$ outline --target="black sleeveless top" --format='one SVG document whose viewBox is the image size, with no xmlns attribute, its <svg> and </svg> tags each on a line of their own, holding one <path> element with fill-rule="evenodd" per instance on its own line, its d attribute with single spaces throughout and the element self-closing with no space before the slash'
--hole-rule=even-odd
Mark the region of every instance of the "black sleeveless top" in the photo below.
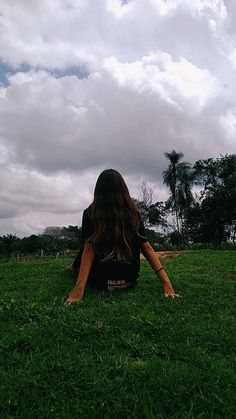
<svg viewBox="0 0 236 419">
<path fill-rule="evenodd" d="M 95 251 L 95 257 L 88 280 L 88 283 L 92 286 L 96 288 L 103 289 L 107 289 L 107 281 L 110 280 L 115 281 L 124 280 L 134 285 L 136 284 L 140 268 L 140 250 L 142 243 L 149 241 L 145 236 L 145 231 L 144 226 L 142 220 L 140 220 L 140 224 L 138 232 L 141 237 L 137 236 L 136 240 L 134 241 L 132 249 L 132 261 L 128 263 L 121 261 L 100 261 L 99 255 Z M 86 241 L 94 232 L 94 227 L 88 213 L 88 208 L 83 212 L 82 223 L 82 234 L 81 243 L 83 248 Z"/>
</svg>

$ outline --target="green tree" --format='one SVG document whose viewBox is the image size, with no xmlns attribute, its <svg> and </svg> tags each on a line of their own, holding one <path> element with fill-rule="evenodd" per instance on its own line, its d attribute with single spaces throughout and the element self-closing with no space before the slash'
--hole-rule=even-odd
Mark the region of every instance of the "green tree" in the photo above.
<svg viewBox="0 0 236 419">
<path fill-rule="evenodd" d="M 67 247 L 72 250 L 78 250 L 81 244 L 81 237 L 82 229 L 81 227 L 69 225 L 68 227 L 64 227 L 64 234 L 67 238 Z"/>
<path fill-rule="evenodd" d="M 10 256 L 15 252 L 18 250 L 18 245 L 20 241 L 20 239 L 15 235 L 17 234 L 9 234 L 2 236 L 0 239 L 0 245 L 1 255 L 4 256 Z"/>
<path fill-rule="evenodd" d="M 191 165 L 189 163 L 182 161 L 184 156 L 182 152 L 176 152 L 174 149 L 173 151 L 164 153 L 169 162 L 168 168 L 163 172 L 163 181 L 169 188 L 171 196 L 166 203 L 166 208 L 173 212 L 175 214 L 176 230 L 176 236 L 180 237 L 183 235 L 185 228 L 185 213 L 192 204 L 194 200 L 193 201 L 192 187 L 194 178 L 193 177 L 193 173 L 191 169 Z"/>
<path fill-rule="evenodd" d="M 146 228 L 156 226 L 162 227 L 166 227 L 167 223 L 166 220 L 165 203 L 161 201 L 154 202 L 154 188 L 147 183 L 149 182 L 143 181 L 140 187 L 141 194 L 138 200 L 135 199 L 135 202 L 141 214 L 143 223 Z"/>
<path fill-rule="evenodd" d="M 67 247 L 68 238 L 66 234 L 65 235 L 64 227 L 54 226 L 50 226 L 46 228 L 41 236 L 42 248 L 47 252 L 53 252 L 53 253 L 65 250 Z"/>
<path fill-rule="evenodd" d="M 195 176 L 197 181 L 202 187 L 198 215 L 195 219 L 195 223 L 198 223 L 199 234 L 204 240 L 206 242 L 219 246 L 230 238 L 235 241 L 236 227 L 236 154 L 231 155 L 226 155 L 216 159 L 211 158 L 197 161 L 194 166 Z"/>
<path fill-rule="evenodd" d="M 31 235 L 28 237 L 24 237 L 20 240 L 19 247 L 22 253 L 34 253 L 39 252 L 42 247 L 42 244 L 41 237 L 37 235 Z"/>
<path fill-rule="evenodd" d="M 63 251 L 67 249 L 75 250 L 79 249 L 81 241 L 81 227 L 80 227 L 70 225 L 67 227 L 50 226 L 46 228 L 41 236 L 42 249 L 47 252 L 51 252 L 53 253 Z"/>
</svg>

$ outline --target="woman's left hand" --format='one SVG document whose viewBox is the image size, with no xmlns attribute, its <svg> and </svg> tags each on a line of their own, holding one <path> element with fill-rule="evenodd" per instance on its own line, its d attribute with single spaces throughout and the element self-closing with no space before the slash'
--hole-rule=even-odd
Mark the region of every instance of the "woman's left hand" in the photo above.
<svg viewBox="0 0 236 419">
<path fill-rule="evenodd" d="M 74 288 L 74 289 L 69 296 L 65 302 L 64 305 L 68 306 L 74 302 L 79 302 L 83 299 L 83 295 L 84 291 L 83 290 L 78 288 Z"/>
</svg>

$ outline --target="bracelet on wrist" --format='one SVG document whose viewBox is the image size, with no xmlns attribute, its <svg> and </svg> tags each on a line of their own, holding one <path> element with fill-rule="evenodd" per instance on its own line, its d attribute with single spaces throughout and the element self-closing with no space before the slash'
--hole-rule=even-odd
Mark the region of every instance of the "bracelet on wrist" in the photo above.
<svg viewBox="0 0 236 419">
<path fill-rule="evenodd" d="M 155 270 L 156 275 L 157 274 L 162 270 L 164 270 L 164 267 L 160 267 L 159 269 Z"/>
</svg>

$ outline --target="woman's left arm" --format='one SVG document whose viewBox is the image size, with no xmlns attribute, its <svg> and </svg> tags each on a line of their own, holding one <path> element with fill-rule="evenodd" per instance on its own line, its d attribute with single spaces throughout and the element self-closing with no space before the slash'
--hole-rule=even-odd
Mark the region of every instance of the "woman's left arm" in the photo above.
<svg viewBox="0 0 236 419">
<path fill-rule="evenodd" d="M 179 297 L 179 294 L 175 293 L 175 292 L 169 279 L 167 274 L 161 264 L 155 252 L 149 242 L 145 242 L 141 245 L 141 249 L 142 253 L 156 273 L 161 281 L 163 286 L 163 290 L 166 297 Z"/>
<path fill-rule="evenodd" d="M 87 281 L 92 265 L 95 255 L 94 249 L 90 243 L 85 243 L 85 244 L 82 256 L 80 268 L 75 288 L 73 290 L 67 299 L 64 304 L 66 305 L 70 305 L 72 303 L 77 301 L 81 301 L 83 297 L 84 291 Z"/>
</svg>

